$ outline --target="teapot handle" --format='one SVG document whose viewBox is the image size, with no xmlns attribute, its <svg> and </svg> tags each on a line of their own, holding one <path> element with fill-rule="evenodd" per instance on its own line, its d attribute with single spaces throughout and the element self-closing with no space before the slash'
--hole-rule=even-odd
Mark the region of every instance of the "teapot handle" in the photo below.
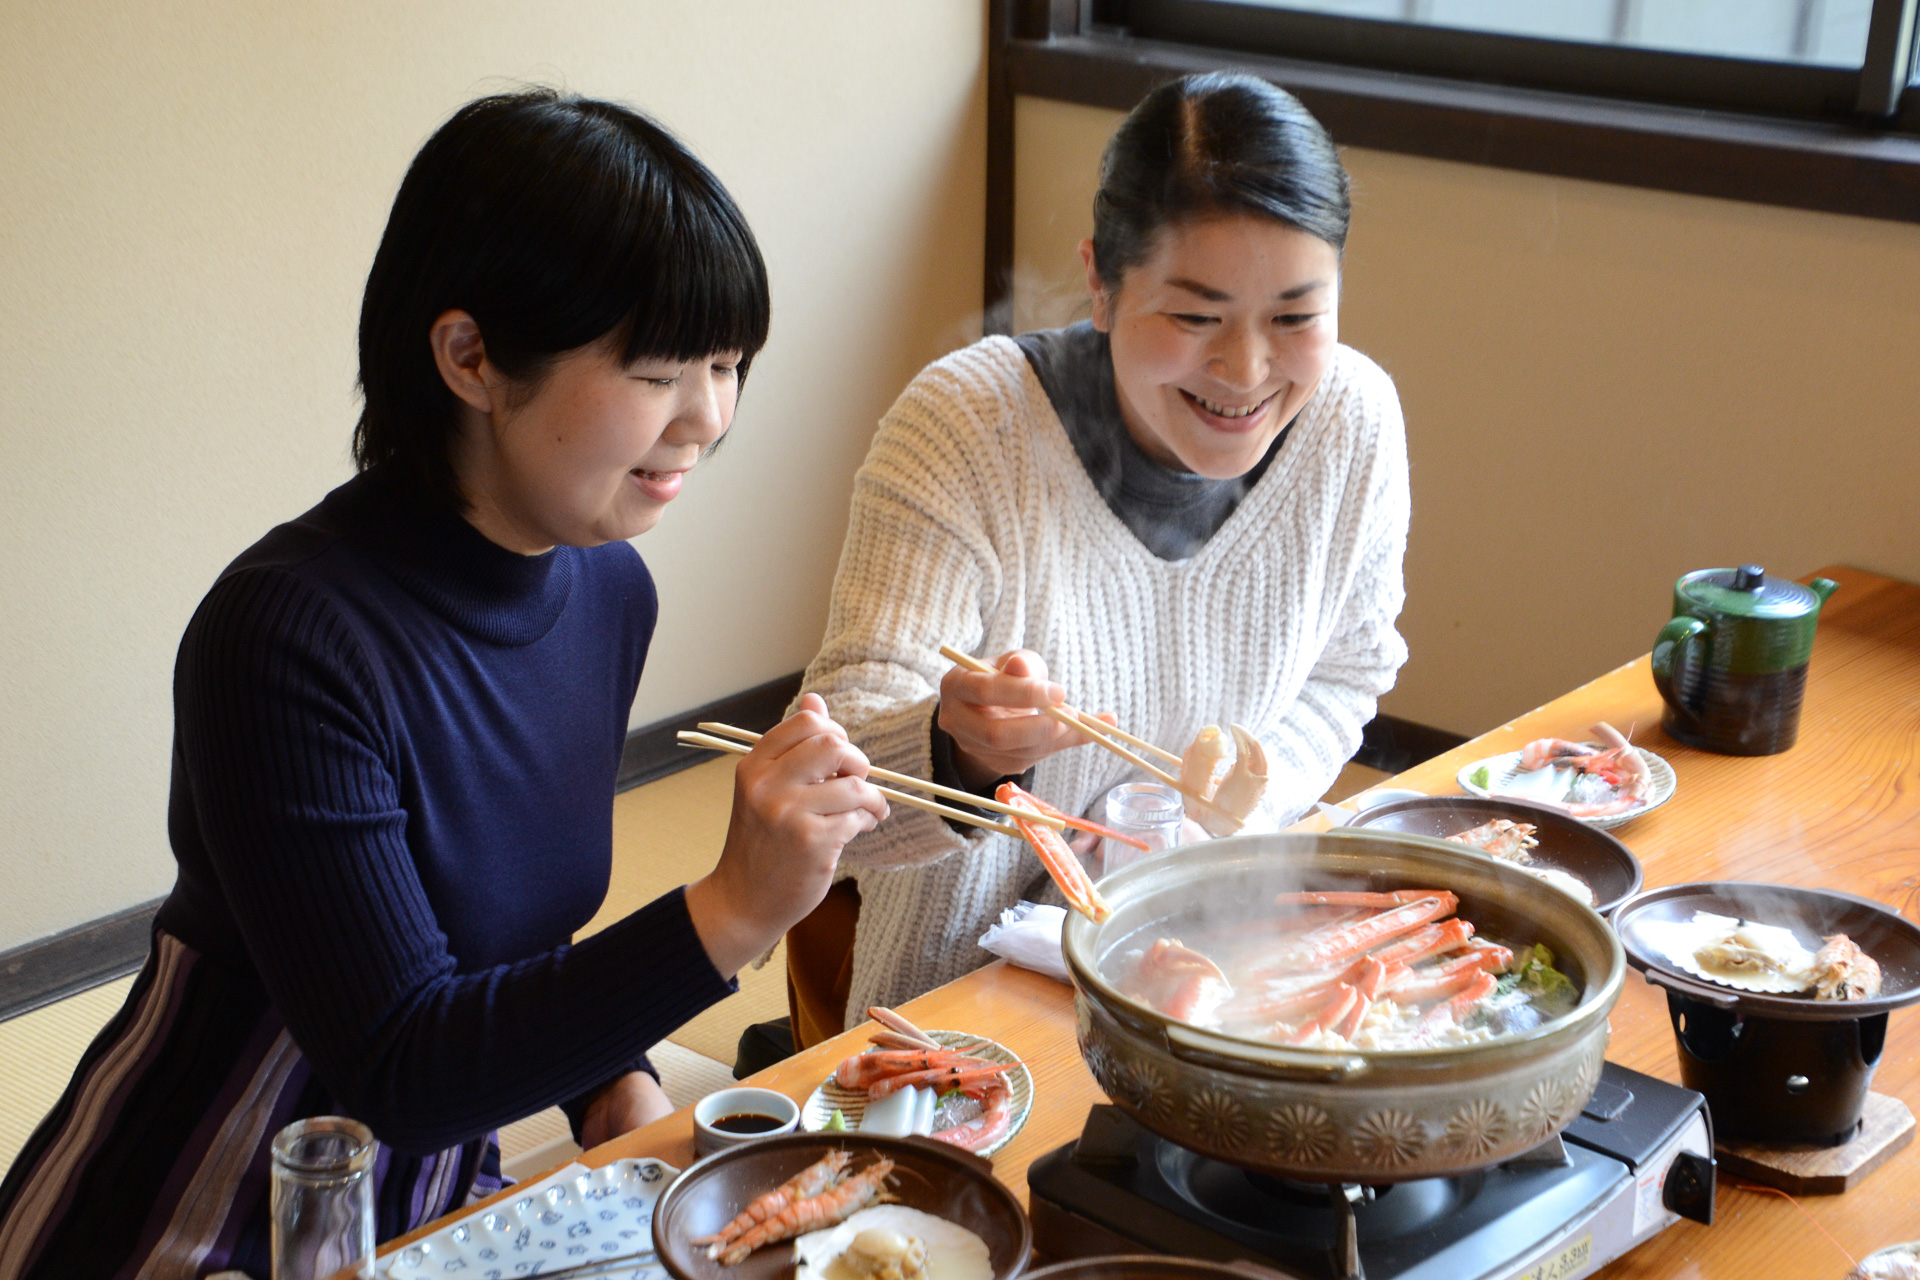
<svg viewBox="0 0 1920 1280">
<path fill-rule="evenodd" d="M 1696 617 L 1683 615 L 1670 619 L 1659 632 L 1651 656 L 1651 670 L 1657 690 L 1678 719 L 1692 728 L 1699 728 L 1698 718 L 1691 708 L 1685 706 L 1674 684 L 1674 670 L 1685 649 L 1709 630 L 1709 623 Z"/>
</svg>

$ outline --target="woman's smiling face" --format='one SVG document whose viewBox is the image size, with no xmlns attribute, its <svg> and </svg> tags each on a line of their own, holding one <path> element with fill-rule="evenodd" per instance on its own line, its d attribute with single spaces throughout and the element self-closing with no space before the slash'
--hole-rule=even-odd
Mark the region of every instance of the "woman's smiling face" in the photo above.
<svg viewBox="0 0 1920 1280">
<path fill-rule="evenodd" d="M 461 427 L 454 444 L 453 464 L 470 523 L 496 544 L 524 554 L 540 553 L 558 544 L 588 546 L 634 537 L 652 528 L 702 455 L 728 430 L 737 404 L 741 358 L 738 352 L 684 361 L 654 357 L 623 364 L 612 337 L 557 356 L 531 387 L 517 385 L 489 361 L 478 326 L 465 311 L 441 315 L 429 336 L 442 378 L 460 402 Z"/>
<path fill-rule="evenodd" d="M 1215 479 L 1238 477 L 1255 466 L 1281 431 L 1311 396 L 1330 363 L 1336 343 L 1340 256 L 1325 240 L 1266 218 L 1230 215 L 1172 224 L 1161 234 L 1151 256 L 1125 272 L 1118 291 L 1105 290 L 1095 269 L 1090 240 L 1080 247 L 1093 299 L 1093 324 L 1110 335 L 1120 410 L 1130 435 L 1143 451 L 1161 465 Z"/>
</svg>

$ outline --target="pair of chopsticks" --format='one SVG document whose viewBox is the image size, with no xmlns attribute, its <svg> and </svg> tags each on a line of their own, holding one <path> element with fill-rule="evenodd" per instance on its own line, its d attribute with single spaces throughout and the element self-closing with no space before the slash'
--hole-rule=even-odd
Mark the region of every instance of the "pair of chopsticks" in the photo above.
<svg viewBox="0 0 1920 1280">
<path fill-rule="evenodd" d="M 877 767 L 869 767 L 869 778 L 938 795 L 975 808 L 1018 818 L 1034 824 L 1064 831 L 1065 825 L 1060 819 Z M 701 721 L 697 731 L 681 731 L 676 735 L 680 745 L 745 755 L 763 735 L 722 723 Z M 919 798 L 885 786 L 875 786 L 890 802 L 922 810 L 1022 840 L 1022 834 L 1016 826 Z"/>
<path fill-rule="evenodd" d="M 541 1280 L 584 1280 L 588 1277 L 605 1275 L 609 1272 L 632 1269 L 656 1264 L 658 1260 L 657 1253 L 653 1249 L 598 1260 L 554 1271 L 540 1273 Z"/>
<path fill-rule="evenodd" d="M 1097 718 L 1067 705 L 1043 709 L 1046 715 L 1078 731 L 1090 740 L 1106 748 L 1142 771 L 1177 789 L 1182 786 L 1178 778 L 1119 744 L 1131 744 L 1177 767 L 1183 763 L 1180 757 Z M 947 645 L 941 645 L 940 652 L 943 657 L 972 672 L 993 675 L 1002 674 L 998 669 L 983 661 Z"/>
<path fill-rule="evenodd" d="M 1130 744 L 1176 767 L 1183 765 L 1182 758 L 1069 705 L 1045 708 L 1045 714 L 1080 733 L 1090 741 L 1106 749 L 1136 768 L 1179 792 L 1195 805 L 1213 809 L 1211 802 L 1189 789 L 1180 778 L 1121 745 Z M 1002 674 L 998 669 L 981 660 L 947 645 L 941 645 L 940 654 L 957 665 L 979 674 Z M 1232 825 L 1237 828 L 1240 824 L 1236 818 Z"/>
</svg>

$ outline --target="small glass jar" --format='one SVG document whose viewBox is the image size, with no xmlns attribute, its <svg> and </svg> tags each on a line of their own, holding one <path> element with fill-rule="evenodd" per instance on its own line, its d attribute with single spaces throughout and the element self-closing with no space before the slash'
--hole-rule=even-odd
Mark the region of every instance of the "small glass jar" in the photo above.
<svg viewBox="0 0 1920 1280">
<path fill-rule="evenodd" d="M 1109 790 L 1105 802 L 1106 826 L 1140 840 L 1149 845 L 1149 853 L 1107 838 L 1102 841 L 1102 874 L 1110 874 L 1151 853 L 1175 847 L 1181 843 L 1184 806 L 1180 793 L 1161 783 L 1128 783 Z"/>
<path fill-rule="evenodd" d="M 272 1145 L 272 1280 L 321 1280 L 351 1266 L 356 1276 L 372 1279 L 376 1229 L 373 1198 L 373 1169 L 377 1146 L 366 1125 L 343 1117 L 321 1116 L 295 1122 L 278 1133 Z"/>
</svg>

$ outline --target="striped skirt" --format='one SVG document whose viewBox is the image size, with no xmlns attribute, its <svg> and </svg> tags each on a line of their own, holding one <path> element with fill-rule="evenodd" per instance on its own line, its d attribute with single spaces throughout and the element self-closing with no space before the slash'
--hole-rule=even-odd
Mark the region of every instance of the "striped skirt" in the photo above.
<svg viewBox="0 0 1920 1280">
<path fill-rule="evenodd" d="M 270 1271 L 269 1194 L 272 1138 L 294 1120 L 338 1112 L 333 1098 L 314 1075 L 255 979 L 219 967 L 164 931 L 156 931 L 153 947 L 125 1005 L 88 1048 L 64 1094 L 22 1149 L 0 1189 L 0 1280 L 184 1280 L 231 1268 L 265 1280 Z M 378 1238 L 389 1239 L 499 1189 L 498 1148 L 492 1135 L 435 1154 L 409 1157 L 380 1146 L 375 1167 Z"/>
</svg>

